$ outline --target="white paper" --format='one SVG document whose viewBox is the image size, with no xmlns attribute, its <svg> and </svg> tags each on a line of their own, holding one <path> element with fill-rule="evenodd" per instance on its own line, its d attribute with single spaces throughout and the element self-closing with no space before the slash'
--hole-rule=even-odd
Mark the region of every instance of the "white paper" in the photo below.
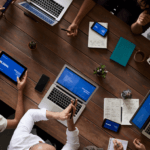
<svg viewBox="0 0 150 150">
<path fill-rule="evenodd" d="M 139 106 L 139 99 L 125 99 L 127 100 L 123 100 L 123 106 L 122 121 L 122 125 L 131 125 L 129 122 L 132 117 L 136 111 Z"/>
<path fill-rule="evenodd" d="M 142 35 L 149 40 L 150 40 L 150 26 Z"/>
<path fill-rule="evenodd" d="M 118 123 L 121 124 L 121 105 L 122 99 L 115 98 L 117 99 L 111 98 L 105 98 L 104 101 L 104 119 L 106 118 Z"/>
<path fill-rule="evenodd" d="M 114 138 L 110 138 L 109 143 L 108 150 L 114 150 L 114 146 L 113 142 Z M 123 150 L 126 150 L 127 149 L 128 141 L 117 139 L 117 140 L 121 142 L 123 146 Z"/>
<path fill-rule="evenodd" d="M 91 48 L 107 48 L 107 36 L 105 37 L 103 37 L 91 29 L 92 26 L 94 22 L 89 22 L 89 28 L 88 43 L 88 47 Z M 105 23 L 99 22 L 100 24 L 107 28 L 108 28 L 108 23 Z"/>
<path fill-rule="evenodd" d="M 132 117 L 139 106 L 139 99 L 129 99 L 125 100 L 117 98 L 105 98 L 104 101 L 104 120 L 105 118 L 113 121 L 123 125 L 132 125 L 129 122 Z M 122 114 L 121 111 L 121 106 L 122 108 Z M 121 120 L 121 116 L 122 118 L 122 123 Z"/>
</svg>

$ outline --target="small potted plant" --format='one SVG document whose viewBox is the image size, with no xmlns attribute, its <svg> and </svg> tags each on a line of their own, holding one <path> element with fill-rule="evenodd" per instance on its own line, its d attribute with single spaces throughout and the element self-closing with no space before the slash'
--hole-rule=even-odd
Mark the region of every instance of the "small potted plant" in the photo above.
<svg viewBox="0 0 150 150">
<path fill-rule="evenodd" d="M 32 41 L 31 42 L 30 41 L 28 45 L 31 50 L 35 50 L 36 48 L 36 42 Z"/>
<path fill-rule="evenodd" d="M 95 74 L 104 78 L 105 79 L 108 72 L 106 69 L 105 65 L 99 65 L 101 66 L 95 69 L 93 74 Z"/>
</svg>

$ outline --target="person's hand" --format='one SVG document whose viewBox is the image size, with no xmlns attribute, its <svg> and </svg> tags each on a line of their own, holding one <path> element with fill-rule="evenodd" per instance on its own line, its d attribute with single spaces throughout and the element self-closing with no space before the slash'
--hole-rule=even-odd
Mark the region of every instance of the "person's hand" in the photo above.
<svg viewBox="0 0 150 150">
<path fill-rule="evenodd" d="M 59 113 L 58 121 L 59 120 L 63 120 L 61 121 L 65 120 L 68 120 L 69 119 L 71 115 L 71 111 L 72 109 L 75 110 L 76 109 L 72 102 L 71 103 L 66 109 Z"/>
<path fill-rule="evenodd" d="M 140 26 L 144 26 L 147 25 L 150 21 L 150 15 L 146 13 L 148 12 L 147 11 L 143 11 L 139 16 L 137 20 L 137 24 L 142 25 Z"/>
<path fill-rule="evenodd" d="M 16 0 L 14 0 L 10 3 L 13 4 L 14 4 Z"/>
<path fill-rule="evenodd" d="M 141 143 L 140 144 L 140 140 L 136 138 L 137 139 L 134 139 L 133 143 L 136 148 L 136 149 L 141 150 L 146 150 L 145 146 Z"/>
<path fill-rule="evenodd" d="M 71 112 L 72 113 L 72 118 L 71 118 L 70 117 L 67 119 L 68 121 L 73 119 L 73 116 L 75 115 L 75 112 L 76 112 L 76 106 L 77 106 L 77 99 L 75 100 L 75 105 L 73 105 L 74 104 L 74 101 L 73 100 L 71 100 L 71 104 L 74 106 L 72 107 Z M 74 110 L 72 111 L 72 110 Z M 73 112 L 73 113 L 72 112 Z"/>
<path fill-rule="evenodd" d="M 18 82 L 17 87 L 18 91 L 23 91 L 24 88 L 26 83 L 27 77 L 27 71 L 26 71 L 24 76 L 23 77 L 21 81 L 20 80 L 17 76 L 17 84 Z"/>
<path fill-rule="evenodd" d="M 114 146 L 114 150 L 123 150 L 123 146 L 121 142 L 115 139 L 113 140 Z"/>
<path fill-rule="evenodd" d="M 77 36 L 78 30 L 78 25 L 74 23 L 72 23 L 68 28 L 67 30 L 70 32 L 67 32 L 67 35 L 71 37 Z"/>
<path fill-rule="evenodd" d="M 0 11 L 5 9 L 5 7 L 0 6 Z"/>
</svg>

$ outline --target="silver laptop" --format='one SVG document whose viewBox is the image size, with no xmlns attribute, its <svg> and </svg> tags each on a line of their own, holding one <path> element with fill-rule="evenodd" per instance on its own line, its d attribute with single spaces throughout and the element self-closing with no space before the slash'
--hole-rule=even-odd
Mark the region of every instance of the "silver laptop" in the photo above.
<svg viewBox="0 0 150 150">
<path fill-rule="evenodd" d="M 130 122 L 132 124 L 144 135 L 148 138 L 150 139 L 150 90 L 144 99 L 142 103 L 137 110 L 131 119 Z"/>
<path fill-rule="evenodd" d="M 17 3 L 28 11 L 36 16 L 41 19 L 45 22 L 52 26 L 53 26 L 60 21 L 60 20 L 70 5 L 72 1 L 73 0 L 26 0 L 25 2 Z"/>
<path fill-rule="evenodd" d="M 64 65 L 64 66 L 53 84 L 52 84 L 50 88 L 42 100 L 38 107 L 41 108 L 45 108 L 50 111 L 56 112 L 60 112 L 62 111 L 70 104 L 71 100 L 79 99 L 78 100 L 78 104 L 77 104 L 75 116 L 73 117 L 74 121 L 74 123 L 76 122 L 85 108 L 87 104 L 91 98 L 98 88 L 98 85 L 89 79 L 79 72 L 72 68 L 67 65 Z M 60 122 L 67 127 L 67 122 L 58 120 Z"/>
</svg>

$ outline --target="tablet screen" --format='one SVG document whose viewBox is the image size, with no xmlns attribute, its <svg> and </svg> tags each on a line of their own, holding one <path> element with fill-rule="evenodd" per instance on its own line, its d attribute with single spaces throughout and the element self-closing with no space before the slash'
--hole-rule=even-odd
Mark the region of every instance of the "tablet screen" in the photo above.
<svg viewBox="0 0 150 150">
<path fill-rule="evenodd" d="M 8 56 L 4 53 L 3 52 L 0 58 L 0 71 L 14 81 L 17 82 L 17 77 L 19 77 L 19 79 L 25 70 L 25 68 L 19 64 L 15 60 L 11 59 L 12 58 Z"/>
</svg>

